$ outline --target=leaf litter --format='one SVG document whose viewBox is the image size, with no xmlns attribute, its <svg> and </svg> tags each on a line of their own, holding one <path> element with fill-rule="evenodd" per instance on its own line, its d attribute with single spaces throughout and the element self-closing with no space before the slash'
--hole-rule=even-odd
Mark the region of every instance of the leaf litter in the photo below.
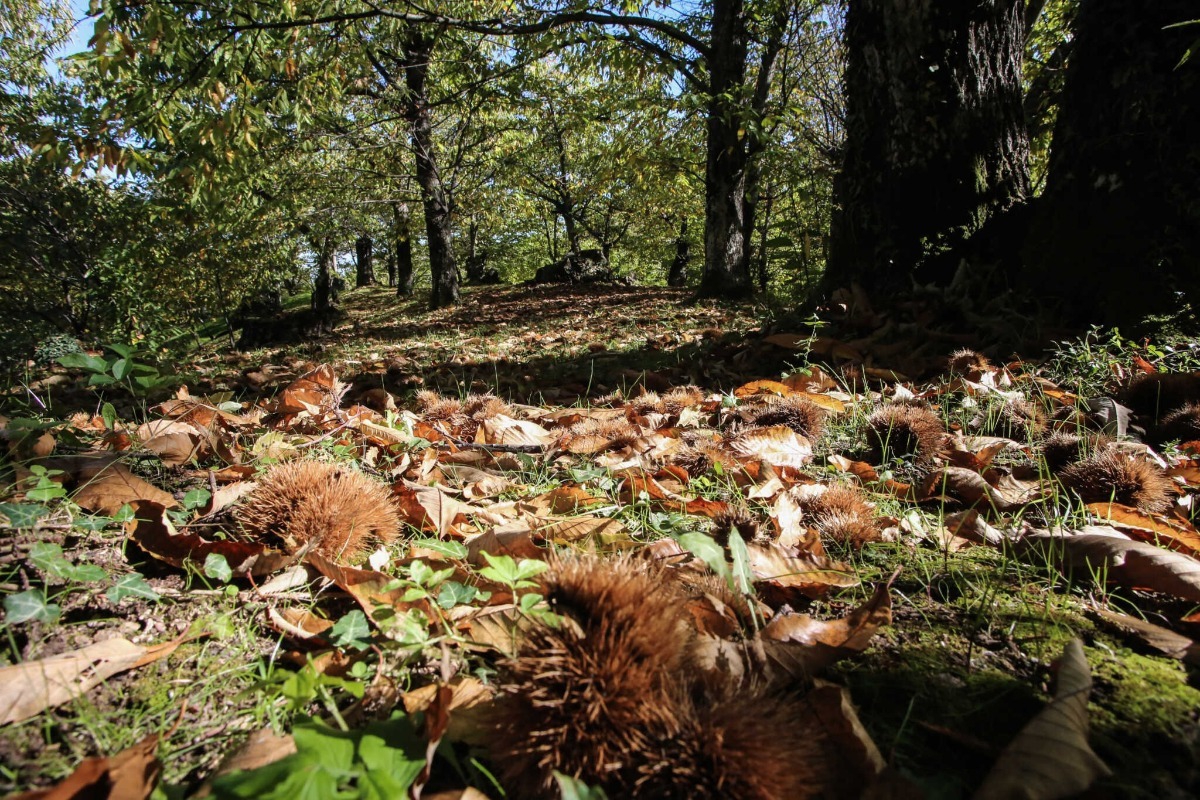
<svg viewBox="0 0 1200 800">
<path fill-rule="evenodd" d="M 78 416 L 31 452 L 4 507 L 23 585 L 4 602 L 17 659 L 6 667 L 6 724 L 41 715 L 71 728 L 55 708 L 164 679 L 150 661 L 197 647 L 196 636 L 227 637 L 232 619 L 253 627 L 259 644 L 241 652 L 251 665 L 268 663 L 271 680 L 233 702 L 245 718 L 199 761 L 170 736 L 193 711 L 179 689 L 167 693 L 183 705 L 128 752 L 83 762 L 60 789 L 147 752 L 163 760 L 175 783 L 225 796 L 288 796 L 281 791 L 355 791 L 366 797 L 435 789 L 501 796 L 489 772 L 529 795 L 555 796 L 560 773 L 626 796 L 663 796 L 715 782 L 728 797 L 931 791 L 930 764 L 888 729 L 889 705 L 869 694 L 909 649 L 922 650 L 930 616 L 959 617 L 951 557 L 1041 576 L 1046 614 L 1059 596 L 1089 594 L 1093 618 L 1169 658 L 1195 664 L 1188 625 L 1200 596 L 1191 505 L 1194 465 L 1189 452 L 1113 450 L 1104 470 L 1089 471 L 1086 453 L 1070 482 L 1036 469 L 1048 433 L 1130 418 L 1114 398 L 1089 419 L 1076 398 L 1018 362 L 914 384 L 874 366 L 849 379 L 835 367 L 870 355 L 838 340 L 783 332 L 721 344 L 737 371 L 709 365 L 640 373 L 642 386 L 613 393 L 611 385 L 541 387 L 571 405 L 509 403 L 487 393 L 399 395 L 342 381 L 333 362 L 260 373 L 288 377 L 260 400 L 239 403 L 182 388 L 135 427 Z M 1007 748 L 995 739 L 991 767 L 970 772 L 981 796 L 1058 797 L 1113 778 L 1088 743 L 1089 661 L 1111 654 L 1082 616 L 1071 621 L 1095 646 L 1068 637 L 1039 643 L 1032 658 L 1019 640 L 976 623 L 960 667 L 928 679 L 962 685 L 998 670 L 1037 695 L 1046 688 L 1049 660 L 1063 654 L 1055 693 Z M 629 631 L 635 649 L 645 597 L 642 575 L 667 595 L 650 664 L 676 670 L 669 682 L 623 675 L 599 695 L 558 695 L 570 742 L 528 714 L 498 724 L 496 710 L 529 690 L 548 651 L 590 682 L 633 651 L 611 650 L 613 632 Z M 150 592 L 135 602 L 96 600 L 86 575 L 27 556 L 47 536 L 83 559 L 91 546 L 126 549 L 126 558 L 106 561 Z M 783 708 L 792 716 L 779 735 L 816 736 L 807 764 L 780 775 L 762 765 L 775 752 L 763 729 Z M 133 610 L 145 619 L 135 644 L 101 621 L 77 647 L 55 631 L 57 619 L 122 617 Z M 172 614 L 150 595 L 178 604 L 224 602 L 224 611 L 171 638 L 152 618 Z M 800 349 L 835 366 L 802 366 L 776 380 L 742 373 Z M 265 715 L 274 733 L 296 735 L 264 757 L 236 750 Z M 318 483 L 275 496 L 270 479 L 299 464 L 322 465 Z M 923 721 L 914 699 L 906 711 L 943 745 L 973 747 L 970 729 Z M 598 768 L 617 730 L 643 729 L 616 774 Z M 344 472 L 368 483 L 304 510 L 304 502 Z M 56 521 L 57 507 L 99 515 L 104 539 Z M 9 779 L 12 790 L 49 782 L 28 759 Z M 1156 625 L 1102 607 L 1109 592 L 1158 620 Z M 624 698 L 660 707 L 653 717 L 621 717 Z M 584 582 L 564 594 L 563 575 L 590 563 Z M 720 759 L 692 760 L 718 739 L 728 744 Z M 83 454 L 56 455 L 55 438 L 82 444 Z M 211 780 L 222 757 L 247 765 Z M 94 711 L 121 726 L 120 702 Z M 1045 406 L 1004 419 L 1026 397 Z M 483 759 L 468 769 L 447 748 Z M 617 358 L 609 375 L 630 375 Z"/>
</svg>

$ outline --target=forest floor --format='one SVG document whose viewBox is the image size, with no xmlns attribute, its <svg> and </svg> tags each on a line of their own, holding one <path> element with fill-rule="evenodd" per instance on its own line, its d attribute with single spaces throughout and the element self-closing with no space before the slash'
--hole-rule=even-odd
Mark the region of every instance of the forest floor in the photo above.
<svg viewBox="0 0 1200 800">
<path fill-rule="evenodd" d="M 685 290 L 625 287 L 493 287 L 468 290 L 460 307 L 433 312 L 372 286 L 346 293 L 332 334 L 241 354 L 216 339 L 167 364 L 150 354 L 94 353 L 65 367 L 34 368 L 10 390 L 0 418 L 9 452 L 0 502 L 0 587 L 5 609 L 0 667 L 0 793 L 113 781 L 135 796 L 310 797 L 375 797 L 423 786 L 425 798 L 500 797 L 511 743 L 482 748 L 487 708 L 524 631 L 547 622 L 545 562 L 551 552 L 596 552 L 656 562 L 665 574 L 715 573 L 734 600 L 689 607 L 696 641 L 735 643 L 744 673 L 795 692 L 818 672 L 848 693 L 854 769 L 884 769 L 878 795 L 956 798 L 1025 781 L 1037 796 L 1200 797 L 1200 539 L 1192 510 L 1200 479 L 1200 395 L 1193 350 L 1092 334 L 1019 359 L 956 332 L 873 319 L 872 331 L 763 321 L 762 307 L 691 301 Z M 335 472 L 271 482 L 270 474 L 301 459 L 363 476 L 362 497 L 387 487 L 395 516 L 379 518 L 329 489 Z M 362 522 L 333 548 L 329 523 L 295 522 L 308 494 Z M 406 534 L 362 543 L 361 530 L 396 525 Z M 966 344 L 1000 357 L 964 356 L 948 367 L 950 354 Z M 366 755 L 374 734 L 387 758 Z M 1167 398 L 1186 411 L 1165 420 Z M 600 796 L 567 786 L 562 796 Z"/>
</svg>

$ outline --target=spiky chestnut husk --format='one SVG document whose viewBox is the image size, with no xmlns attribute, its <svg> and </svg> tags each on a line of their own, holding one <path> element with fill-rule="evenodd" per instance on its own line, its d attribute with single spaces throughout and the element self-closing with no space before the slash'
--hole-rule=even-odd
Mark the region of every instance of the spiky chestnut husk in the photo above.
<svg viewBox="0 0 1200 800">
<path fill-rule="evenodd" d="M 825 772 L 824 732 L 812 711 L 801 700 L 758 693 L 744 693 L 693 705 L 686 713 L 681 713 L 679 731 L 671 742 L 664 743 L 659 758 L 647 758 L 638 764 L 636 785 L 626 795 L 638 798 L 692 798 L 702 800 L 779 800 L 821 796 L 829 779 Z"/>
<path fill-rule="evenodd" d="M 706 397 L 705 393 L 700 387 L 693 385 L 686 385 L 673 388 L 663 396 L 660 411 L 670 414 L 678 414 L 686 408 L 692 407 L 703 403 Z"/>
<path fill-rule="evenodd" d="M 760 523 L 747 509 L 732 506 L 712 516 L 710 534 L 721 546 L 727 546 L 732 532 L 736 531 L 745 543 L 758 537 L 760 532 Z"/>
<path fill-rule="evenodd" d="M 1176 440 L 1183 442 L 1194 441 L 1200 439 L 1200 403 L 1188 403 L 1167 413 L 1161 420 L 1161 424 L 1153 430 L 1154 442 L 1161 443 Z"/>
<path fill-rule="evenodd" d="M 810 440 L 815 440 L 823 430 L 827 415 L 826 411 L 811 401 L 798 396 L 780 397 L 767 396 L 738 410 L 738 417 L 748 425 L 757 427 L 786 426 Z"/>
<path fill-rule="evenodd" d="M 1156 373 L 1135 378 L 1119 397 L 1121 402 L 1132 409 L 1147 423 L 1151 424 L 1162 419 L 1171 411 L 1191 403 L 1200 402 L 1200 373 Z"/>
<path fill-rule="evenodd" d="M 536 624 L 523 637 L 515 657 L 501 663 L 497 680 L 501 690 L 488 733 L 489 747 L 501 781 L 516 798 L 555 797 L 552 774 L 556 770 L 604 787 L 632 785 L 636 766 L 659 756 L 659 751 L 680 729 L 676 682 L 681 672 L 688 635 L 680 594 L 649 565 L 626 559 L 606 562 L 591 556 L 556 562 L 543 577 L 541 590 L 554 612 L 565 618 L 558 627 Z"/>
<path fill-rule="evenodd" d="M 339 563 L 358 563 L 377 545 L 396 538 L 401 523 L 389 489 L 361 473 L 344 466 L 314 461 L 292 461 L 272 468 L 236 511 L 236 517 L 243 531 L 254 540 L 266 543 L 280 542 L 285 551 L 295 552 L 311 544 L 310 550 Z"/>
<path fill-rule="evenodd" d="M 925 462 L 932 460 L 942 447 L 946 433 L 944 426 L 936 414 L 927 406 L 904 403 L 893 403 L 877 409 L 868 418 L 867 437 L 875 463 L 880 463 L 885 452 L 895 456 L 914 456 L 918 461 Z"/>
<path fill-rule="evenodd" d="M 833 540 L 859 548 L 869 542 L 878 540 L 882 532 L 872 507 L 856 488 L 845 485 L 833 485 L 821 493 L 801 500 L 799 504 L 820 534 Z"/>
<path fill-rule="evenodd" d="M 564 438 L 565 448 L 571 453 L 598 453 L 606 450 L 623 448 L 638 440 L 642 435 L 640 429 L 624 419 L 594 419 L 588 418 L 569 427 Z"/>
<path fill-rule="evenodd" d="M 994 368 L 990 361 L 983 355 L 971 349 L 963 348 L 952 353 L 947 360 L 947 371 L 952 375 L 962 376 L 989 371 Z"/>
<path fill-rule="evenodd" d="M 995 435 L 999 435 L 1019 441 L 1032 441 L 1044 435 L 1048 426 L 1045 412 L 1037 405 L 1025 400 L 1011 400 L 1003 405 L 993 420 L 990 432 Z"/>
<path fill-rule="evenodd" d="M 1102 434 L 1080 434 L 1061 431 L 1049 435 L 1042 441 L 1042 450 L 1043 458 L 1050 472 L 1056 473 L 1070 464 L 1077 462 L 1091 454 L 1098 453 L 1114 441 L 1109 437 Z"/>
<path fill-rule="evenodd" d="M 1156 465 L 1129 457 L 1119 451 L 1106 450 L 1068 466 L 1058 474 L 1060 482 L 1073 491 L 1086 503 L 1111 501 L 1152 513 L 1166 511 L 1171 505 L 1172 484 L 1163 470 Z"/>
<path fill-rule="evenodd" d="M 715 464 L 720 464 L 725 470 L 735 470 L 739 468 L 739 462 L 714 443 L 710 441 L 701 441 L 685 448 L 672 458 L 672 463 L 686 470 L 690 477 L 698 477 L 711 474 Z"/>
</svg>

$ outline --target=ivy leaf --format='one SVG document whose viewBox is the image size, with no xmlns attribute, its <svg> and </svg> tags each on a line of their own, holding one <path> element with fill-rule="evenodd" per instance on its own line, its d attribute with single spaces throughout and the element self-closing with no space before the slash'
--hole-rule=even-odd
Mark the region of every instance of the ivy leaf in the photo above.
<svg viewBox="0 0 1200 800">
<path fill-rule="evenodd" d="M 479 593 L 475 587 L 462 584 L 456 581 L 449 581 L 441 584 L 437 598 L 438 605 L 444 610 L 448 610 L 456 606 L 469 604 Z"/>
<path fill-rule="evenodd" d="M 61 608 L 58 604 L 49 603 L 44 591 L 40 589 L 31 589 L 5 597 L 4 604 L 8 624 L 16 624 L 28 621 L 53 622 L 61 615 Z"/>
<path fill-rule="evenodd" d="M 118 603 L 127 598 L 137 598 L 152 601 L 160 600 L 161 596 L 149 585 L 141 574 L 135 572 L 121 576 L 112 587 L 107 590 L 106 596 L 112 603 Z"/>
<path fill-rule="evenodd" d="M 362 611 L 356 609 L 343 616 L 330 630 L 330 642 L 338 648 L 354 647 L 359 650 L 365 649 L 370 643 L 371 629 L 366 616 Z"/>
<path fill-rule="evenodd" d="M 45 506 L 38 504 L 17 504 L 5 503 L 0 505 L 0 513 L 7 517 L 11 526 L 15 528 L 31 528 L 43 517 L 50 512 Z"/>
<path fill-rule="evenodd" d="M 64 556 L 61 546 L 57 544 L 45 542 L 37 542 L 32 545 L 29 551 L 29 560 L 32 565 L 47 576 L 66 579 L 70 577 L 72 565 Z"/>
<path fill-rule="evenodd" d="M 467 558 L 468 550 L 466 546 L 456 541 L 445 541 L 428 538 L 421 538 L 410 541 L 411 547 L 435 552 L 447 558 L 463 560 Z"/>
<path fill-rule="evenodd" d="M 217 553 L 209 553 L 205 560 L 203 568 L 204 574 L 208 577 L 223 582 L 229 582 L 232 578 L 232 570 L 224 555 Z"/>
<path fill-rule="evenodd" d="M 106 580 L 109 577 L 107 572 L 102 568 L 93 564 L 86 564 L 78 565 L 68 564 L 68 568 L 66 571 L 66 576 L 69 580 L 80 583 L 92 583 Z"/>
<path fill-rule="evenodd" d="M 204 506 L 208 503 L 212 496 L 210 490 L 203 488 L 189 490 L 184 496 L 182 502 L 185 508 L 192 510 L 200 508 Z"/>
</svg>

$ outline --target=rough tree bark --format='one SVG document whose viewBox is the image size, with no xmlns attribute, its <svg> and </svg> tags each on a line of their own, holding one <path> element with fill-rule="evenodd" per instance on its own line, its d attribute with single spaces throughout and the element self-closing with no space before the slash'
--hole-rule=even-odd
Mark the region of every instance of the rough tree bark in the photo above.
<svg viewBox="0 0 1200 800">
<path fill-rule="evenodd" d="M 421 189 L 427 232 L 432 284 L 429 307 L 436 308 L 457 304 L 459 297 L 458 273 L 452 242 L 451 209 L 436 162 L 433 130 L 426 89 L 428 70 L 435 38 L 414 27 L 407 36 L 405 50 L 405 74 L 408 93 L 406 108 L 415 160 L 417 181 Z"/>
<path fill-rule="evenodd" d="M 1194 308 L 1200 307 L 1200 78 L 1200 57 L 1178 63 L 1197 37 L 1197 27 L 1167 28 L 1172 24 L 1198 17 L 1195 0 L 1161 0 L 1152 4 L 1127 0 L 1088 0 L 1080 6 L 1053 142 L 1046 192 L 1038 202 L 1025 252 L 1029 283 L 1062 299 L 1067 312 L 1082 315 L 1103 308 L 1107 322 L 1129 324 L 1149 313 L 1176 311 L 1181 291 Z"/>
<path fill-rule="evenodd" d="M 931 0 L 850 0 L 846 21 L 846 141 L 843 169 L 838 181 L 839 197 L 832 230 L 831 261 L 825 280 L 827 290 L 858 281 L 876 293 L 906 288 L 919 267 L 921 280 L 946 281 L 969 250 L 969 239 L 1011 209 L 1022 206 L 1028 194 L 1028 139 L 1022 106 L 1021 73 L 1025 36 L 1023 0 L 963 0 L 954 3 Z"/>
<path fill-rule="evenodd" d="M 412 245 L 410 233 L 410 216 L 407 203 L 395 202 L 392 204 L 393 220 L 393 249 L 395 261 L 395 277 L 396 293 L 398 297 L 407 297 L 412 295 L 414 278 L 413 267 Z"/>
<path fill-rule="evenodd" d="M 356 287 L 363 287 L 375 284 L 373 266 L 373 243 L 371 237 L 364 234 L 355 241 L 356 257 Z"/>
<path fill-rule="evenodd" d="M 710 55 L 708 59 L 709 83 L 706 127 L 705 212 L 705 262 L 699 289 L 700 297 L 742 298 L 752 293 L 745 225 L 745 190 L 747 155 L 744 139 L 740 134 L 740 105 L 743 96 L 748 44 L 746 13 L 743 0 L 713 0 Z"/>
</svg>

